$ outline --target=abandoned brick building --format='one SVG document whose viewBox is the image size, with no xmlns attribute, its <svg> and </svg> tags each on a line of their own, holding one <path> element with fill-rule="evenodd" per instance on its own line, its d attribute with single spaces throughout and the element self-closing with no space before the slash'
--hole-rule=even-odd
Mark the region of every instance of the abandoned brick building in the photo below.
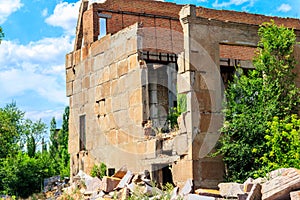
<svg viewBox="0 0 300 200">
<path fill-rule="evenodd" d="M 149 170 L 153 179 L 162 183 L 171 181 L 178 185 L 182 185 L 189 178 L 193 179 L 195 187 L 214 188 L 223 178 L 224 166 L 220 158 L 207 156 L 213 149 L 220 135 L 219 130 L 222 123 L 221 105 L 224 91 L 236 65 L 249 69 L 253 68 L 251 63 L 258 40 L 257 31 L 260 23 L 274 19 L 276 23 L 294 28 L 299 40 L 300 21 L 296 19 L 275 18 L 259 15 L 230 11 L 214 10 L 190 5 L 186 6 L 151 0 L 108 0 L 104 3 L 94 3 L 90 5 L 88 1 L 82 0 L 77 25 L 74 51 L 66 55 L 66 75 L 67 95 L 70 99 L 69 144 L 69 152 L 71 156 L 71 177 L 81 170 L 89 173 L 94 164 L 103 162 L 110 168 L 119 168 L 125 165 L 134 172 Z M 179 118 L 179 129 L 169 131 L 168 116 L 171 108 L 177 106 L 177 94 L 182 94 L 186 101 L 186 110 Z M 295 57 L 300 59 L 300 47 L 295 48 Z M 144 134 L 151 121 L 150 135 Z"/>
</svg>

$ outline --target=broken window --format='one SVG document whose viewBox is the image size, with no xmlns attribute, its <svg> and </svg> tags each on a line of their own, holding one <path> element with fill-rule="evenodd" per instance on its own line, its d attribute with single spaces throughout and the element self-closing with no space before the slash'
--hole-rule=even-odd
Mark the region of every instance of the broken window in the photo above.
<svg viewBox="0 0 300 200">
<path fill-rule="evenodd" d="M 244 74 L 248 75 L 249 70 L 254 69 L 251 61 L 244 61 L 236 59 L 222 58 L 220 60 L 220 71 L 225 91 L 228 87 L 228 83 L 233 81 L 233 77 L 236 72 L 236 67 L 238 67 L 242 68 Z"/>
<path fill-rule="evenodd" d="M 86 150 L 86 124 L 85 115 L 83 115 L 79 117 L 79 129 L 80 135 L 79 139 L 80 139 L 79 143 L 80 147 L 80 151 L 85 150 Z"/>
<path fill-rule="evenodd" d="M 170 108 L 176 107 L 177 103 L 177 92 L 176 88 L 177 80 L 177 72 L 175 63 L 169 63 L 168 65 L 164 64 L 156 63 L 147 63 L 148 69 L 148 85 L 149 107 L 149 117 L 152 121 L 153 126 L 157 128 L 168 129 L 168 124 L 167 119 Z"/>
</svg>

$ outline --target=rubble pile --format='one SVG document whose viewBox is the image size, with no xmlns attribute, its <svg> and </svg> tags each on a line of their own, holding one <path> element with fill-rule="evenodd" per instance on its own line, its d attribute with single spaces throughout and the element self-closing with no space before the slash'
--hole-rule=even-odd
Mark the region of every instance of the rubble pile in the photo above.
<svg viewBox="0 0 300 200">
<path fill-rule="evenodd" d="M 284 168 L 273 171 L 268 174 L 266 178 L 259 178 L 254 180 L 250 178 L 243 183 L 245 184 L 231 183 L 221 183 L 218 185 L 220 189 L 220 196 L 227 198 L 234 198 L 240 200 L 290 200 L 288 199 L 295 200 L 300 200 L 300 170 L 292 168 Z"/>
<path fill-rule="evenodd" d="M 63 188 L 69 187 L 70 185 L 69 180 L 71 180 L 67 177 L 66 177 L 63 179 L 62 180 L 60 176 L 55 176 L 50 178 L 44 179 L 44 188 L 43 193 L 45 194 L 46 198 L 54 197 L 58 197 L 62 194 L 63 190 Z"/>
<path fill-rule="evenodd" d="M 135 174 L 123 167 L 110 177 L 106 176 L 100 180 L 99 178 L 90 176 L 81 171 L 75 176 L 72 184 L 68 187 L 62 189 L 63 193 L 66 195 L 74 194 L 74 190 L 79 191 L 78 198 L 83 199 L 99 200 L 110 199 L 117 199 L 121 200 L 132 199 L 143 199 L 156 200 L 160 199 L 177 200 L 217 200 L 226 199 L 249 200 L 283 200 L 287 199 L 296 200 L 300 200 L 300 170 L 289 168 L 272 171 L 266 178 L 251 179 L 251 177 L 242 184 L 236 183 L 222 183 L 218 184 L 219 190 L 206 189 L 202 189 L 193 190 L 193 184 L 192 180 L 187 180 L 186 184 L 181 188 L 176 187 L 167 191 L 154 185 L 150 179 L 150 173 L 147 171 L 139 174 Z M 66 198 L 57 198 L 61 200 Z"/>
</svg>

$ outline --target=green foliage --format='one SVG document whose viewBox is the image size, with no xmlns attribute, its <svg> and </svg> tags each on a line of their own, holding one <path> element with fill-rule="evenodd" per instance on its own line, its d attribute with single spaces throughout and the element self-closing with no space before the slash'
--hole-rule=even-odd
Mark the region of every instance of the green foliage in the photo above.
<svg viewBox="0 0 300 200">
<path fill-rule="evenodd" d="M 58 143 L 57 150 L 54 157 L 47 150 L 45 145 L 42 146 L 42 152 L 38 152 L 37 149 L 38 144 L 44 144 L 43 139 L 46 132 L 46 125 L 40 120 L 35 122 L 24 118 L 24 113 L 18 109 L 15 103 L 12 103 L 0 109 L 0 194 L 16 195 L 18 197 L 26 198 L 32 194 L 41 191 L 43 179 L 59 174 L 65 176 L 69 176 L 69 155 L 67 151 L 68 131 L 68 107 L 64 115 L 63 127 L 57 138 Z"/>
<path fill-rule="evenodd" d="M 262 167 L 264 163 L 260 162 L 256 162 L 257 158 L 261 158 L 268 150 L 265 139 L 266 132 L 268 128 L 268 121 L 272 120 L 273 116 L 277 116 L 281 119 L 299 111 L 299 91 L 294 82 L 295 75 L 292 71 L 295 64 L 295 60 L 292 53 L 295 42 L 295 35 L 293 30 L 276 26 L 273 21 L 269 23 L 264 23 L 259 29 L 258 33 L 261 39 L 258 45 L 258 53 L 253 62 L 256 69 L 246 75 L 238 68 L 233 80 L 226 92 L 226 96 L 227 100 L 224 111 L 225 120 L 221 130 L 223 134 L 219 144 L 217 153 L 222 155 L 227 168 L 226 178 L 230 181 L 243 181 Z"/>
<path fill-rule="evenodd" d="M 51 155 L 53 159 L 52 167 L 56 170 L 56 174 L 60 174 L 61 177 L 66 177 L 70 175 L 70 156 L 68 152 L 68 135 L 69 135 L 68 131 L 69 109 L 69 107 L 66 107 L 63 115 L 63 119 L 62 128 L 58 131 L 57 132 L 56 126 L 56 122 L 55 118 L 52 118 L 50 126 L 50 138 L 51 144 L 49 150 Z"/>
<path fill-rule="evenodd" d="M 10 195 L 16 195 L 25 198 L 29 196 L 33 193 L 40 192 L 42 182 L 45 177 L 49 177 L 51 175 L 51 171 L 49 171 L 50 159 L 45 158 L 43 154 L 38 154 L 38 156 L 34 158 L 29 157 L 26 153 L 19 152 L 15 158 L 8 157 L 1 159 L 0 166 L 0 170 L 1 192 Z"/>
<path fill-rule="evenodd" d="M 281 120 L 277 117 L 274 117 L 272 121 L 268 123 L 268 128 L 266 131 L 267 134 L 265 135 L 266 143 L 268 150 L 261 158 L 257 158 L 257 162 L 263 162 L 264 166 L 261 171 L 266 172 L 280 168 L 285 168 L 292 167 L 300 169 L 300 119 L 295 114 L 291 116 L 287 116 L 285 119 Z"/>
<path fill-rule="evenodd" d="M 51 144 L 49 148 L 49 151 L 50 153 L 53 157 L 54 158 L 57 153 L 58 149 L 57 134 L 56 127 L 57 129 L 56 125 L 56 121 L 54 117 L 53 117 L 50 123 L 50 140 Z"/>
<path fill-rule="evenodd" d="M 108 174 L 106 174 L 107 168 L 107 166 L 103 163 L 98 164 L 100 165 L 95 164 L 92 169 L 90 175 L 93 177 L 99 177 L 97 178 L 101 179 Z"/>
<path fill-rule="evenodd" d="M 187 108 L 187 101 L 186 94 L 177 94 L 177 107 L 170 108 L 169 113 L 167 117 L 167 119 L 171 127 L 171 129 L 178 128 L 178 124 L 177 120 L 181 113 L 186 112 Z"/>
<path fill-rule="evenodd" d="M 25 113 L 21 111 L 17 108 L 16 103 L 12 103 L 7 105 L 3 108 L 0 108 L 0 158 L 4 158 L 8 155 L 14 155 L 23 147 L 17 144 L 21 142 L 21 137 L 22 133 L 21 133 L 24 114 Z"/>
<path fill-rule="evenodd" d="M 0 27 L 0 44 L 1 42 L 4 37 L 4 35 L 2 27 Z"/>
<path fill-rule="evenodd" d="M 177 94 L 177 104 L 178 104 L 177 106 L 178 112 L 182 113 L 187 111 L 187 99 L 186 94 Z"/>
</svg>

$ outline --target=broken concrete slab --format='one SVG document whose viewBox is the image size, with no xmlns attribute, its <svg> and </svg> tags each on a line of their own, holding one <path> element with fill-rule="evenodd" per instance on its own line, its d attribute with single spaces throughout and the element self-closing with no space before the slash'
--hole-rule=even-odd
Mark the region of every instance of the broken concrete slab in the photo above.
<svg viewBox="0 0 300 200">
<path fill-rule="evenodd" d="M 121 179 L 113 177 L 105 177 L 107 176 L 103 177 L 102 182 L 100 189 L 107 193 L 113 191 L 117 186 L 121 180 Z"/>
<path fill-rule="evenodd" d="M 202 188 L 198 189 L 195 191 L 196 194 L 201 195 L 213 197 L 221 198 L 220 192 L 219 190 L 209 189 L 200 189 Z"/>
<path fill-rule="evenodd" d="M 244 189 L 244 185 L 243 184 L 235 183 L 231 182 L 233 183 L 220 183 L 218 186 L 220 190 L 220 195 L 227 198 L 230 197 L 236 197 L 237 199 L 238 195 L 239 194 L 243 194 L 245 193 L 243 189 Z"/>
<path fill-rule="evenodd" d="M 192 188 L 193 184 L 192 179 L 188 179 L 183 188 L 179 191 L 179 195 L 182 196 L 184 196 L 188 194 L 192 191 Z"/>
<path fill-rule="evenodd" d="M 124 166 L 120 168 L 112 177 L 121 179 L 126 175 L 127 171 L 128 171 L 126 166 Z"/>
<path fill-rule="evenodd" d="M 133 177 L 134 176 L 132 172 L 131 171 L 127 171 L 125 175 L 121 180 L 118 185 L 117 188 L 121 188 L 119 189 L 126 187 L 127 185 L 128 184 L 129 184 Z"/>
<path fill-rule="evenodd" d="M 261 200 L 262 195 L 261 191 L 262 187 L 260 184 L 253 184 L 246 200 Z"/>
<path fill-rule="evenodd" d="M 102 182 L 99 178 L 95 177 L 94 178 L 90 180 L 85 182 L 86 188 L 84 195 L 85 194 L 90 194 L 94 193 L 94 192 L 99 190 L 101 186 Z"/>
<path fill-rule="evenodd" d="M 287 170 L 286 170 L 280 175 L 268 181 L 262 185 L 262 199 L 265 200 L 283 199 L 287 198 L 288 200 L 291 191 L 300 189 L 300 170 L 299 170 L 291 168 Z"/>
<path fill-rule="evenodd" d="M 216 200 L 216 198 L 214 197 L 210 197 L 201 195 L 193 194 L 189 194 L 183 199 L 186 200 Z"/>
<path fill-rule="evenodd" d="M 300 200 L 300 189 L 299 191 L 295 191 L 290 193 L 290 196 L 291 200 Z"/>
</svg>

